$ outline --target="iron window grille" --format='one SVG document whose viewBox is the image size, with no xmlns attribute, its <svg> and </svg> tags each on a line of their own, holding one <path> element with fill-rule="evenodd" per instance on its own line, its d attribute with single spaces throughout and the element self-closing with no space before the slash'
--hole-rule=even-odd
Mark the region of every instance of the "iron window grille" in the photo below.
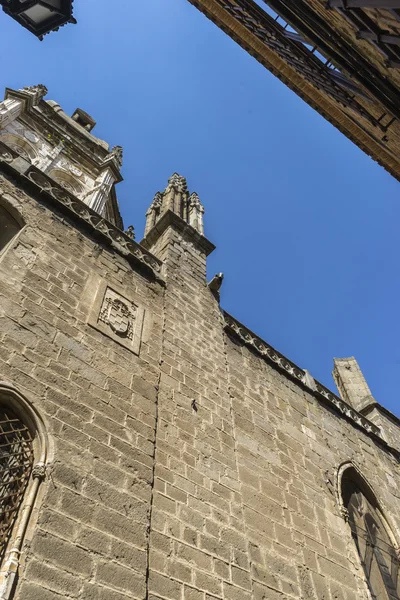
<svg viewBox="0 0 400 600">
<path fill-rule="evenodd" d="M 31 473 L 33 462 L 33 440 L 27 427 L 14 415 L 9 411 L 1 409 L 0 414 L 0 560 L 3 560 L 5 552 L 21 503 Z"/>
</svg>

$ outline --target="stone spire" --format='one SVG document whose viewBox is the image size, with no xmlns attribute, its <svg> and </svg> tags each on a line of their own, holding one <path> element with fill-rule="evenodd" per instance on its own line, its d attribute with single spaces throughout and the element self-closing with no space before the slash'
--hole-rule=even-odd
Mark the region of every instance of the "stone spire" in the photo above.
<svg viewBox="0 0 400 600">
<path fill-rule="evenodd" d="M 372 395 L 369 387 L 355 358 L 351 357 L 348 358 L 334 358 L 334 368 L 332 374 L 340 395 L 342 399 L 350 404 L 358 411 L 362 411 L 377 403 Z"/>
<path fill-rule="evenodd" d="M 199 197 L 196 193 L 189 194 L 186 179 L 175 172 L 168 180 L 168 184 L 163 192 L 157 192 L 146 214 L 146 218 L 145 237 L 167 211 L 171 211 L 182 219 L 189 225 L 195 229 L 199 234 L 204 235 L 203 216 L 204 212 L 204 208 L 201 203 Z"/>
</svg>

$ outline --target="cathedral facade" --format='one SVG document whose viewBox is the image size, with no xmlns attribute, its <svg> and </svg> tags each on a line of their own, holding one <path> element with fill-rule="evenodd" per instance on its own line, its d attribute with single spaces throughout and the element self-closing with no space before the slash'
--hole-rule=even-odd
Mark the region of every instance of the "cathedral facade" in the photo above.
<svg viewBox="0 0 400 600">
<path fill-rule="evenodd" d="M 2 478 L 0 485 L 0 600 L 43 600 L 393 600 L 400 598 L 399 562 L 400 534 L 399 420 L 375 401 L 354 358 L 336 359 L 333 374 L 340 396 L 333 393 L 222 309 L 218 300 L 222 276 L 206 282 L 206 259 L 215 247 L 203 234 L 204 209 L 197 194 L 189 192 L 185 178 L 175 173 L 149 204 L 144 239 L 138 244 L 131 227 L 124 231 L 115 191 L 120 175 L 122 151 L 93 136 L 94 119 L 79 108 L 70 118 L 56 102 L 47 100 L 44 85 L 17 90 L 8 90 L 0 107 L 0 459 Z"/>
</svg>

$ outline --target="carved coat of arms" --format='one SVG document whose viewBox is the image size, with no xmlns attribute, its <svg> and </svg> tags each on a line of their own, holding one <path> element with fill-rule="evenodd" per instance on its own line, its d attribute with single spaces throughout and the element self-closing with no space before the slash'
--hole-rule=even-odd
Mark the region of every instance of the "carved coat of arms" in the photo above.
<svg viewBox="0 0 400 600">
<path fill-rule="evenodd" d="M 106 282 L 102 281 L 98 287 L 95 298 L 89 318 L 89 324 L 123 346 L 124 346 L 134 353 L 139 354 L 141 342 L 142 330 L 145 311 L 143 306 L 138 305 L 133 299 L 129 299 L 124 295 L 125 290 L 118 291 L 109 287 Z"/>
<path fill-rule="evenodd" d="M 124 302 L 120 297 L 119 299 L 112 290 L 107 290 L 107 292 L 99 316 L 99 320 L 109 325 L 113 332 L 122 337 L 133 339 L 134 323 L 136 316 L 136 307 L 131 303 Z"/>
</svg>

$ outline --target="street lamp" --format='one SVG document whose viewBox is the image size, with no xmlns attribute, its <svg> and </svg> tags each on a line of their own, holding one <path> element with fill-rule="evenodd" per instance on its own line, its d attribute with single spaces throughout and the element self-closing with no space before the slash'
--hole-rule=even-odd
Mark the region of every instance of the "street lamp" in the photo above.
<svg viewBox="0 0 400 600">
<path fill-rule="evenodd" d="M 76 23 L 76 21 L 72 15 L 72 6 L 73 0 L 0 0 L 0 4 L 3 8 L 3 11 L 42 40 L 44 35 L 51 31 L 58 30 L 59 27 L 69 22 Z"/>
</svg>

